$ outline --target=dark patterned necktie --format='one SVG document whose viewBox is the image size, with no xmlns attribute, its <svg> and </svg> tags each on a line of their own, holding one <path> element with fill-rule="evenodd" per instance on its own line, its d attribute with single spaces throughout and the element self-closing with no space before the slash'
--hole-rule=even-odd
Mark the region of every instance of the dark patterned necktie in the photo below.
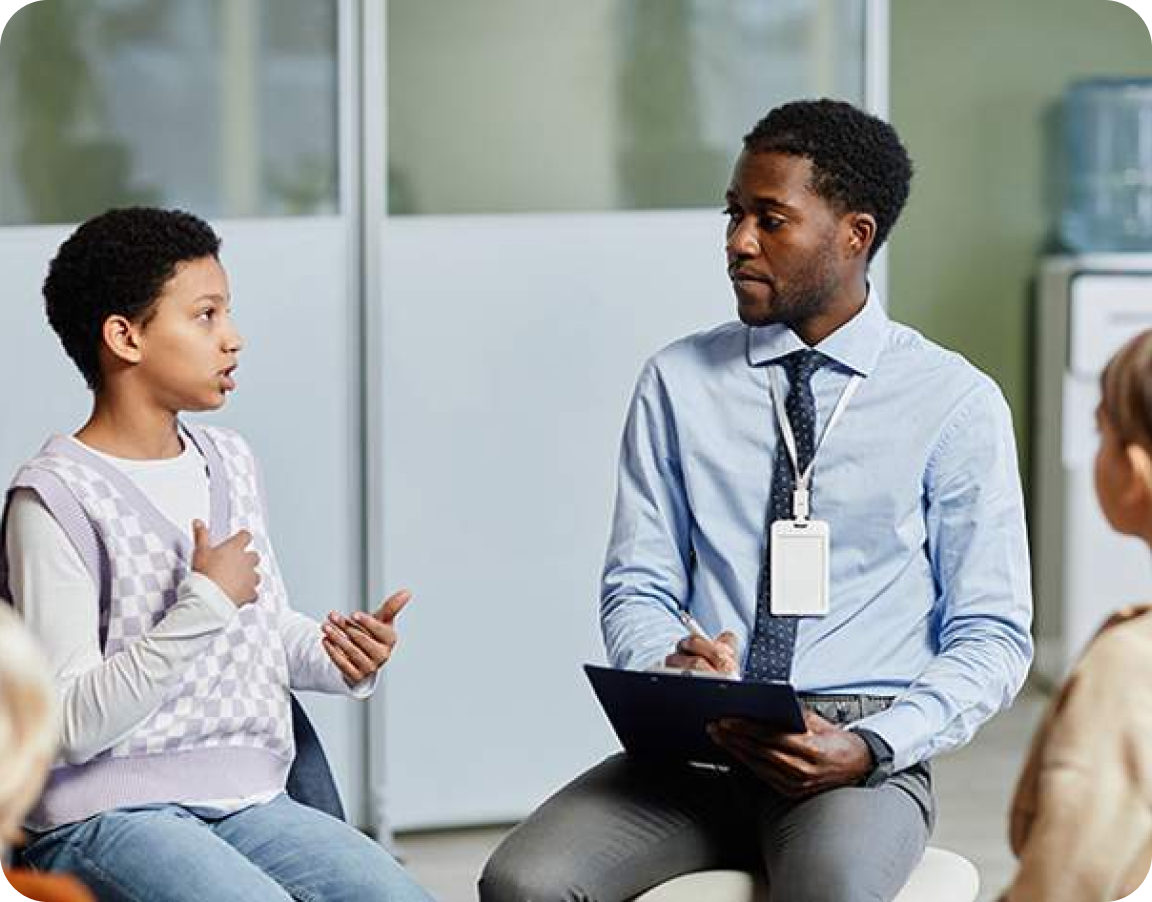
<svg viewBox="0 0 1152 902">
<path fill-rule="evenodd" d="M 764 556 L 760 576 L 755 625 L 744 678 L 751 680 L 788 680 L 791 674 L 797 622 L 795 617 L 772 615 L 770 607 L 770 556 L 771 526 L 774 521 L 793 518 L 792 501 L 796 483 L 795 474 L 783 437 L 778 435 L 771 485 L 771 493 L 765 531 Z M 788 377 L 789 389 L 785 404 L 785 411 L 794 434 L 800 472 L 806 469 L 814 453 L 815 431 L 815 404 L 810 382 L 811 376 L 827 359 L 817 351 L 803 350 L 788 355 L 781 360 Z"/>
</svg>

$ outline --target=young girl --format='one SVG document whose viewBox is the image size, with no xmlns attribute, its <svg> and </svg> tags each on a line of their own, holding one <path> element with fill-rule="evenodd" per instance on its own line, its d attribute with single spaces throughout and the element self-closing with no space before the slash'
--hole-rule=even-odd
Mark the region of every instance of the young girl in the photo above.
<svg viewBox="0 0 1152 902">
<path fill-rule="evenodd" d="M 32 838 L 24 857 L 37 868 L 75 873 L 105 902 L 256 902 L 292 899 L 422 901 L 429 899 L 382 848 L 343 822 L 296 803 L 283 792 L 294 754 L 289 689 L 310 689 L 364 698 L 398 640 L 393 620 L 409 596 L 398 592 L 374 614 L 332 615 L 323 626 L 291 610 L 269 540 L 259 469 L 247 444 L 233 431 L 184 424 L 181 412 L 217 410 L 236 386 L 234 373 L 243 342 L 232 320 L 228 282 L 218 259 L 219 239 L 205 223 L 188 214 L 150 209 L 115 210 L 84 223 L 59 249 L 44 286 L 48 320 L 95 395 L 92 416 L 73 436 L 56 436 L 17 474 L 0 529 L 0 581 L 47 652 L 63 707 L 61 756 L 26 824 Z"/>
<path fill-rule="evenodd" d="M 1009 838 L 1020 863 L 1017 873 L 1001 902 L 1111 902 L 1131 895 L 1149 875 L 1152 854 L 1152 607 L 1140 606 L 1117 612 L 1097 635 L 1052 704 L 1038 732 L 1015 793 Z M 1102 376 L 1102 399 L 1097 411 L 1100 442 L 1095 464 L 1096 492 L 1108 523 L 1121 533 L 1138 537 L 1152 548 L 1152 330 L 1132 339 L 1111 361 Z"/>
<path fill-rule="evenodd" d="M 29 634 L 8 606 L 0 603 L 0 759 L 4 765 L 0 773 L 0 859 L 6 858 L 9 847 L 22 840 L 21 823 L 40 791 L 56 748 L 57 734 L 57 707 L 46 662 Z M 56 875 L 44 876 L 18 869 L 5 872 L 5 878 L 24 896 L 44 902 L 92 902 L 91 895 L 71 878 Z"/>
</svg>

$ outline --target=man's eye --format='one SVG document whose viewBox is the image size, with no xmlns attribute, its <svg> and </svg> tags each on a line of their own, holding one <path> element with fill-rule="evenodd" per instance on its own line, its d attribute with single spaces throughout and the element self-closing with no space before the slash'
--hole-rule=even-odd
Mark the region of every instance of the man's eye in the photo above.
<svg viewBox="0 0 1152 902">
<path fill-rule="evenodd" d="M 760 218 L 759 222 L 762 229 L 769 232 L 774 231 L 782 227 L 786 224 L 784 220 L 778 217 L 772 216 L 765 216 Z"/>
</svg>

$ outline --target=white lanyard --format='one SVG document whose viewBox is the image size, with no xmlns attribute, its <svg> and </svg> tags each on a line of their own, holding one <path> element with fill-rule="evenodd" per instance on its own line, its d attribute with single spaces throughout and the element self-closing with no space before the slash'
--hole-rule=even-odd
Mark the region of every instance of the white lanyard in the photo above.
<svg viewBox="0 0 1152 902">
<path fill-rule="evenodd" d="M 834 410 L 813 450 L 811 460 L 803 473 L 799 472 L 798 457 L 794 434 L 776 383 L 773 372 L 769 372 L 769 385 L 776 417 L 792 466 L 796 481 L 796 486 L 793 495 L 793 518 L 797 520 L 807 520 L 809 515 L 809 485 L 817 453 L 841 417 L 862 380 L 860 374 L 853 374 L 843 391 Z"/>
</svg>

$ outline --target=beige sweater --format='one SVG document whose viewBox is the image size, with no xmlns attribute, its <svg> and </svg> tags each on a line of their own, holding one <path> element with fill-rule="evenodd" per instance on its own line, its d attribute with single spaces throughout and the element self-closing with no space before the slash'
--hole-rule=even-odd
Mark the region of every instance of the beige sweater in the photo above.
<svg viewBox="0 0 1152 902">
<path fill-rule="evenodd" d="M 1001 902 L 1113 902 L 1132 893 L 1147 878 L 1152 860 L 1152 612 L 1151 606 L 1119 611 L 1099 633 L 1052 704 L 1035 738 L 1016 791 L 1011 813 L 1010 840 L 1020 868 Z"/>
</svg>

